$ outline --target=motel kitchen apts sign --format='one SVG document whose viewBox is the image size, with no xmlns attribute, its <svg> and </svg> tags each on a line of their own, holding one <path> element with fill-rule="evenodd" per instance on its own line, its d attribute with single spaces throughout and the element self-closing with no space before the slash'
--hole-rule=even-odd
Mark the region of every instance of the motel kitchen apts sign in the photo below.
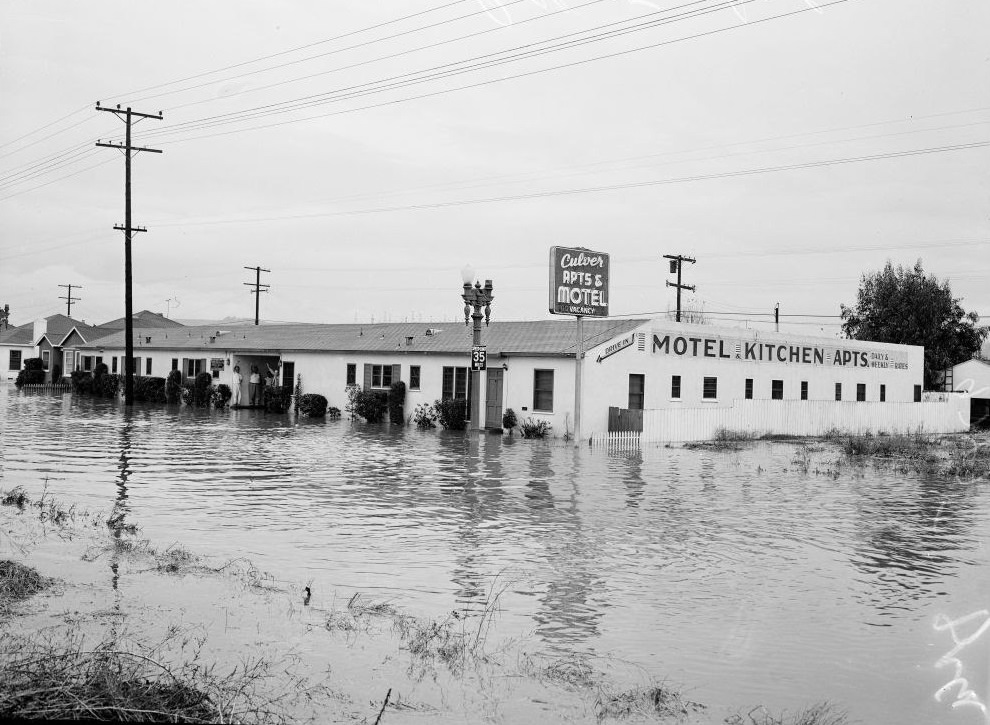
<svg viewBox="0 0 990 725">
<path fill-rule="evenodd" d="M 718 337 L 704 337 L 665 335 L 653 334 L 652 352 L 673 356 L 718 358 L 722 359 L 807 365 L 832 366 L 901 370 L 909 369 L 907 352 L 901 351 L 889 351 L 879 350 L 869 351 L 844 349 L 840 347 L 802 344 L 796 345 L 779 342 L 766 342 Z"/>
<path fill-rule="evenodd" d="M 599 317 L 608 317 L 609 275 L 609 255 L 582 248 L 572 248 L 555 246 L 550 248 L 549 311 L 553 314 Z"/>
</svg>

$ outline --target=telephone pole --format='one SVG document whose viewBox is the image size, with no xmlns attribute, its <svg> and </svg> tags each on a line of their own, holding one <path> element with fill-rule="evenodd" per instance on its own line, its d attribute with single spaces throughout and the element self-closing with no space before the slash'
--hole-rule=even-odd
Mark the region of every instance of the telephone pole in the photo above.
<svg viewBox="0 0 990 725">
<path fill-rule="evenodd" d="M 115 148 L 123 152 L 125 160 L 125 221 L 123 226 L 115 224 L 114 229 L 124 231 L 125 249 L 125 359 L 124 363 L 125 381 L 125 405 L 129 406 L 133 405 L 133 381 L 134 371 L 133 344 L 131 239 L 134 232 L 147 232 L 145 227 L 133 227 L 131 215 L 131 160 L 134 152 L 144 151 L 154 153 L 163 153 L 158 149 L 133 146 L 131 142 L 133 122 L 148 118 L 162 121 L 163 115 L 161 111 L 157 114 L 148 114 L 134 111 L 129 107 L 122 109 L 119 104 L 114 108 L 101 107 L 98 101 L 95 110 L 113 113 L 125 122 L 125 144 L 98 141 L 96 145 L 100 147 Z"/>
<path fill-rule="evenodd" d="M 77 290 L 83 288 L 78 285 L 69 284 L 67 285 L 57 285 L 60 287 L 67 287 L 68 289 L 67 296 L 61 296 L 58 298 L 67 300 L 67 311 L 66 315 L 71 318 L 71 307 L 73 303 L 81 300 L 81 298 L 72 298 L 72 290 L 74 286 Z"/>
<path fill-rule="evenodd" d="M 677 287 L 676 308 L 676 322 L 681 322 L 681 290 L 686 289 L 692 291 L 696 290 L 694 285 L 685 285 L 681 283 L 682 266 L 684 262 L 696 263 L 696 259 L 679 255 L 663 255 L 663 257 L 670 260 L 670 273 L 677 272 L 677 284 L 666 281 L 666 287 Z"/>
<path fill-rule="evenodd" d="M 260 293 L 264 292 L 267 293 L 270 285 L 260 283 L 260 275 L 262 271 L 270 274 L 271 270 L 266 269 L 259 267 L 243 267 L 246 269 L 256 271 L 256 281 L 252 283 L 242 283 L 248 286 L 253 286 L 255 289 L 249 292 L 255 294 L 256 299 L 255 310 L 255 326 L 259 325 L 260 297 Z"/>
</svg>

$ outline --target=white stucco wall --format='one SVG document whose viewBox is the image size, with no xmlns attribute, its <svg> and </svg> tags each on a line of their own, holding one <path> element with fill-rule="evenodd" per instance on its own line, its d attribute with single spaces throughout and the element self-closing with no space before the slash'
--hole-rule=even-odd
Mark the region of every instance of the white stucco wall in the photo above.
<svg viewBox="0 0 990 725">
<path fill-rule="evenodd" d="M 783 400 L 800 400 L 802 380 L 808 383 L 809 401 L 835 401 L 835 383 L 842 383 L 842 401 L 856 401 L 857 384 L 866 384 L 866 402 L 879 402 L 881 384 L 885 386 L 886 402 L 914 402 L 915 387 L 923 384 L 923 347 L 906 346 L 698 325 L 679 324 L 655 319 L 629 334 L 588 351 L 585 362 L 584 384 L 586 389 L 581 435 L 607 431 L 609 406 L 628 408 L 629 374 L 645 375 L 644 409 L 727 407 L 744 398 L 746 379 L 753 379 L 753 400 L 770 400 L 773 379 L 783 382 Z M 717 398 L 702 398 L 704 377 L 717 378 Z M 671 377 L 681 376 L 681 398 L 671 398 Z M 598 362 L 598 357 L 612 348 L 614 352 Z"/>
</svg>

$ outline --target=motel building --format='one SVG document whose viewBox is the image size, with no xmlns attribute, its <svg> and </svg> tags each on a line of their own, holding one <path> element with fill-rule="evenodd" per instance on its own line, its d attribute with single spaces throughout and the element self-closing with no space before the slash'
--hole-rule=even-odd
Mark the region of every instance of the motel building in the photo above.
<svg viewBox="0 0 990 725">
<path fill-rule="evenodd" d="M 919 347 L 674 322 L 663 317 L 651 319 L 583 318 L 580 346 L 576 320 L 494 321 L 481 334 L 488 358 L 478 391 L 471 384 L 472 328 L 455 322 L 362 324 L 289 324 L 218 327 L 135 328 L 134 336 L 135 369 L 139 375 L 165 376 L 175 368 L 188 380 L 207 370 L 218 383 L 231 384 L 234 366 L 239 366 L 244 380 L 240 399 L 247 401 L 250 367 L 257 365 L 263 377 L 268 366 L 279 370 L 279 385 L 301 384 L 303 392 L 324 394 L 331 405 L 344 409 L 348 386 L 387 390 L 395 380 L 406 383 L 405 414 L 409 418 L 418 404 L 449 398 L 470 400 L 478 395 L 482 421 L 471 421 L 470 428 L 500 431 L 503 411 L 512 407 L 521 423 L 528 418 L 550 422 L 553 436 L 575 435 L 576 349 L 582 349 L 579 441 L 602 442 L 635 438 L 643 442 L 703 440 L 724 429 L 752 434 L 819 435 L 835 430 L 850 432 L 959 432 L 969 428 L 970 402 L 967 393 L 923 392 L 923 348 Z M 67 372 L 100 359 L 115 373 L 124 371 L 124 333 L 118 330 L 97 339 L 67 339 L 63 346 Z"/>
</svg>

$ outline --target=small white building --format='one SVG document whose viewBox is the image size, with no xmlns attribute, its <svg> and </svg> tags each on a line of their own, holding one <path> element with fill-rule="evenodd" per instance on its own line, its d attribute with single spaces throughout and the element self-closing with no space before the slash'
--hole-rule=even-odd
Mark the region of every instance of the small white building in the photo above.
<svg viewBox="0 0 990 725">
<path fill-rule="evenodd" d="M 974 358 L 954 366 L 945 373 L 944 386 L 946 390 L 967 394 L 970 399 L 970 415 L 969 420 L 971 425 L 990 426 L 990 360 L 978 358 Z"/>
<path fill-rule="evenodd" d="M 710 437 L 717 427 L 761 433 L 819 434 L 830 429 L 884 431 L 926 429 L 934 432 L 960 429 L 952 420 L 958 400 L 931 401 L 923 393 L 923 347 L 676 323 L 663 319 L 584 319 L 580 436 L 585 438 L 632 431 L 647 440 L 685 440 Z M 241 400 L 247 400 L 251 367 L 279 369 L 281 385 L 301 384 L 303 392 L 324 394 L 331 405 L 343 408 L 348 386 L 387 390 L 398 379 L 406 384 L 405 412 L 408 417 L 419 403 L 480 395 L 481 427 L 500 430 L 503 411 L 512 407 L 520 421 L 530 418 L 550 423 L 555 436 L 575 433 L 576 321 L 555 319 L 529 322 L 496 321 L 482 331 L 488 355 L 479 392 L 472 389 L 470 372 L 471 328 L 457 323 L 314 324 L 136 329 L 134 335 L 135 369 L 142 375 L 164 376 L 177 368 L 186 380 L 209 370 L 217 383 L 231 384 L 233 367 L 238 366 L 243 377 Z M 65 353 L 75 361 L 101 358 L 114 373 L 123 371 L 123 332 L 115 332 L 92 342 L 66 340 Z"/>
</svg>

